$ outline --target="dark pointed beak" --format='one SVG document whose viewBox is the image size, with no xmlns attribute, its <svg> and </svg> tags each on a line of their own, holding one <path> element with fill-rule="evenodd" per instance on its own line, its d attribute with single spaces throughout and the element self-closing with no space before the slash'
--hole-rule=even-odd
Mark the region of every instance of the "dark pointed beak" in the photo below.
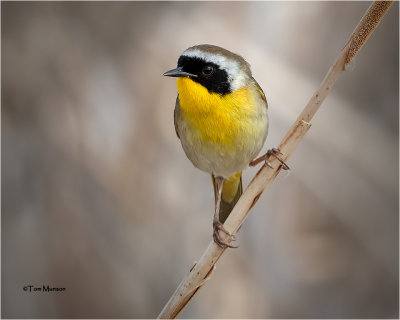
<svg viewBox="0 0 400 320">
<path fill-rule="evenodd" d="M 163 74 L 164 76 L 177 77 L 197 77 L 197 75 L 186 72 L 182 70 L 182 67 L 178 67 L 174 69 L 168 71 Z"/>
</svg>

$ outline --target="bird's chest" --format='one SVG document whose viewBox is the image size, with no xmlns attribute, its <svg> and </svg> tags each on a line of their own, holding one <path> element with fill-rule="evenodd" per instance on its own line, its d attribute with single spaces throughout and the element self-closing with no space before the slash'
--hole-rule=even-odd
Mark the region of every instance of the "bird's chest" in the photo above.
<svg viewBox="0 0 400 320">
<path fill-rule="evenodd" d="M 226 95 L 222 95 L 214 93 L 209 93 L 205 88 L 189 79 L 182 78 L 178 80 L 178 89 L 180 104 L 180 121 L 183 124 L 185 132 L 182 132 L 190 142 L 194 144 L 201 143 L 221 149 L 227 152 L 233 152 L 238 148 L 238 143 L 247 137 L 247 133 L 251 130 L 251 123 L 254 117 L 254 108 L 252 108 L 252 96 L 247 88 L 243 88 Z"/>
</svg>

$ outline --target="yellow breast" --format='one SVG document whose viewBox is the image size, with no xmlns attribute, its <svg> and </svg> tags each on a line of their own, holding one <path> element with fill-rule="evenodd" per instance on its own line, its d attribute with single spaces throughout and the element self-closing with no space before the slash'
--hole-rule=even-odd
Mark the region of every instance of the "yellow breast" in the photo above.
<svg viewBox="0 0 400 320">
<path fill-rule="evenodd" d="M 254 107 L 255 103 L 253 95 L 250 88 L 244 87 L 230 94 L 222 95 L 215 93 L 211 93 L 203 86 L 187 78 L 178 78 L 177 83 L 178 91 L 183 118 L 195 128 L 201 136 L 204 141 L 220 144 L 233 152 L 238 139 L 245 138 L 241 135 L 251 129 L 251 120 L 257 111 Z"/>
</svg>

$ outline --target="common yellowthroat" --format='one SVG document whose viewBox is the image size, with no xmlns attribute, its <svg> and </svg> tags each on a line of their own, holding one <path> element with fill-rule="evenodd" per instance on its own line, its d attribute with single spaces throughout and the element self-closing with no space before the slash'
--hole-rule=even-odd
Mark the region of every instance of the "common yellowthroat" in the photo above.
<svg viewBox="0 0 400 320">
<path fill-rule="evenodd" d="M 268 133 L 267 101 L 264 92 L 253 77 L 248 62 L 240 56 L 225 49 L 214 45 L 203 44 L 191 47 L 184 51 L 179 58 L 177 68 L 165 72 L 164 76 L 178 77 L 177 82 L 178 95 L 175 106 L 174 115 L 175 130 L 180 140 L 185 153 L 194 166 L 210 174 L 213 182 L 215 199 L 215 209 L 213 223 L 213 239 L 221 248 L 234 247 L 222 239 L 220 231 L 234 237 L 222 226 L 242 193 L 242 172 L 257 155 L 263 146 Z"/>
</svg>

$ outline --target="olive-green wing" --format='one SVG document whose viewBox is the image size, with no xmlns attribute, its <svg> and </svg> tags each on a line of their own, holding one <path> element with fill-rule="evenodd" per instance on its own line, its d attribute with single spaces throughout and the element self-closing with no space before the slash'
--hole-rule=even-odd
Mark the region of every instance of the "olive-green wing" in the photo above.
<svg viewBox="0 0 400 320">
<path fill-rule="evenodd" d="M 257 91 L 260 95 L 261 99 L 265 101 L 267 109 L 268 107 L 268 103 L 265 95 L 262 89 L 255 79 L 253 78 L 252 77 L 253 82 L 256 87 Z"/>
<path fill-rule="evenodd" d="M 180 111 L 180 107 L 179 94 L 176 99 L 176 102 L 174 112 L 174 125 L 176 134 L 179 139 L 180 139 L 178 131 L 177 123 L 177 119 L 179 115 Z"/>
</svg>

